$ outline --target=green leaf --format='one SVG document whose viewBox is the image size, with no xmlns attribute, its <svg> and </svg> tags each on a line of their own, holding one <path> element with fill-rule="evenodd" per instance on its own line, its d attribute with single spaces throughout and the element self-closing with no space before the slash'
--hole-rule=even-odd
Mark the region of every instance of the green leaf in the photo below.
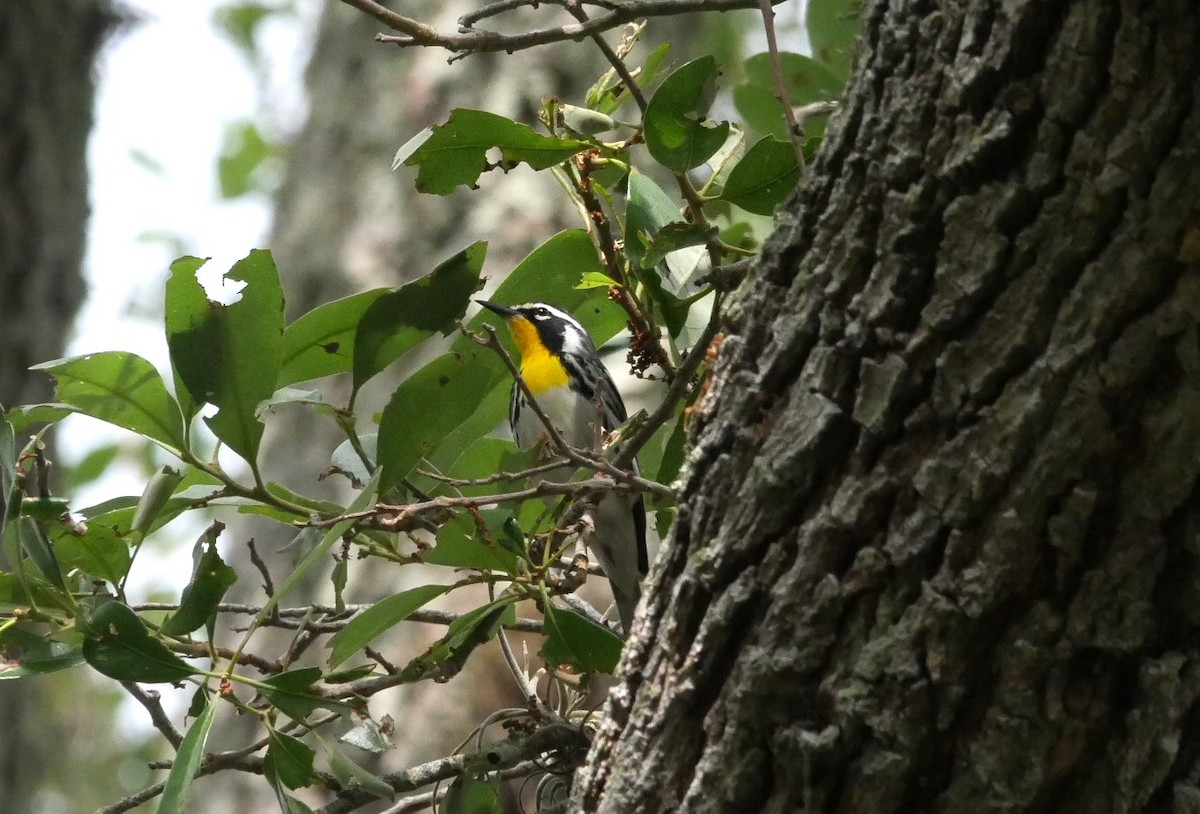
<svg viewBox="0 0 1200 814">
<path fill-rule="evenodd" d="M 435 333 L 450 334 L 464 314 L 473 294 L 481 285 L 479 277 L 486 254 L 487 244 L 480 240 L 437 266 L 431 274 L 376 299 L 362 316 L 354 340 L 353 387 L 354 394 L 368 380 L 409 350 Z"/>
<path fill-rule="evenodd" d="M 419 191 L 448 196 L 459 184 L 474 188 L 479 176 L 490 169 L 486 153 L 493 148 L 499 148 L 502 155 L 499 165 L 506 170 L 523 161 L 536 170 L 548 168 L 594 146 L 591 142 L 538 134 L 529 127 L 501 116 L 483 111 L 459 108 L 452 111 L 447 122 L 419 134 L 397 153 L 393 168 L 402 164 L 419 168 L 416 186 Z"/>
<path fill-rule="evenodd" d="M 76 412 L 76 409 L 68 405 L 51 403 L 44 404 L 20 405 L 8 411 L 7 418 L 14 433 L 22 433 L 32 426 L 43 423 L 48 424 L 55 423 Z"/>
<path fill-rule="evenodd" d="M 259 690 L 268 701 L 284 714 L 298 722 L 302 721 L 317 708 L 323 706 L 343 706 L 306 690 L 323 676 L 319 668 L 311 667 L 288 671 L 263 679 Z"/>
<path fill-rule="evenodd" d="M 809 0 L 806 10 L 806 22 L 809 40 L 816 57 L 843 80 L 849 77 L 859 33 L 862 10 L 861 0 Z"/>
<path fill-rule="evenodd" d="M 216 708 L 215 703 L 210 702 L 188 730 L 184 737 L 176 754 L 157 809 L 157 814 L 184 814 L 189 810 L 188 799 L 191 785 L 203 758 L 207 740 L 215 716 Z"/>
<path fill-rule="evenodd" d="M 342 753 L 322 740 L 322 744 L 325 748 L 331 771 L 341 784 L 348 789 L 360 789 L 381 798 L 393 798 L 395 793 L 391 786 L 377 776 L 360 766 Z"/>
<path fill-rule="evenodd" d="M 83 656 L 94 669 L 111 678 L 142 683 L 176 683 L 194 674 L 195 670 L 174 654 L 158 640 L 151 637 L 144 623 L 130 608 L 119 602 L 110 600 L 102 604 L 87 618 L 84 628 Z"/>
<path fill-rule="evenodd" d="M 66 470 L 65 477 L 64 490 L 69 494 L 73 494 L 83 487 L 95 482 L 107 474 L 109 469 L 121 455 L 124 450 L 123 445 L 116 443 L 111 443 L 96 447 L 87 452 L 82 459 Z"/>
<path fill-rule="evenodd" d="M 166 509 L 176 488 L 183 479 L 181 473 L 165 466 L 151 477 L 138 501 L 131 521 L 130 530 L 139 541 L 161 524 L 157 522 Z"/>
<path fill-rule="evenodd" d="M 119 537 L 112 527 L 101 524 L 71 524 L 60 523 L 53 525 L 51 535 L 59 562 L 67 570 L 76 569 L 116 585 L 126 576 L 131 563 L 129 547 L 125 540 Z"/>
<path fill-rule="evenodd" d="M 720 149 L 728 136 L 730 128 L 728 123 L 722 123 L 714 127 L 705 126 L 704 119 L 716 95 L 716 82 L 719 72 L 715 58 L 706 56 L 681 66 L 667 77 L 649 102 L 644 119 L 644 130 L 647 146 L 652 156 L 663 165 L 677 172 L 682 172 L 702 164 Z"/>
<path fill-rule="evenodd" d="M 500 800 L 496 783 L 470 775 L 459 775 L 451 784 L 441 805 L 441 813 L 446 814 L 503 814 L 504 808 Z"/>
<path fill-rule="evenodd" d="M 264 774 L 275 795 L 282 814 L 314 814 L 311 808 L 301 801 L 287 794 L 282 783 L 278 778 L 269 760 L 264 760 Z"/>
<path fill-rule="evenodd" d="M 381 471 L 381 492 L 400 484 L 422 458 L 431 455 L 443 439 L 477 409 L 496 379 L 499 360 L 478 345 L 464 352 L 453 351 L 436 358 L 405 380 L 394 392 L 381 417 L 377 445 L 378 461 Z"/>
<path fill-rule="evenodd" d="M 619 285 L 618 283 L 606 274 L 599 272 L 590 272 L 583 275 L 580 281 L 576 286 L 577 289 L 606 288 Z"/>
<path fill-rule="evenodd" d="M 170 635 L 185 635 L 204 625 L 216 612 L 218 605 L 228 590 L 237 580 L 237 572 L 221 559 L 215 543 L 218 532 L 203 535 L 197 543 L 193 551 L 194 568 L 190 582 L 183 591 L 179 608 L 162 626 L 163 633 Z"/>
<path fill-rule="evenodd" d="M 698 224 L 681 221 L 674 221 L 663 226 L 645 247 L 645 254 L 641 262 L 643 268 L 653 268 L 664 261 L 668 255 L 681 250 L 704 245 L 718 237 L 719 229 L 715 226 Z"/>
<path fill-rule="evenodd" d="M 13 493 L 9 496 L 8 516 L 4 528 L 5 546 L 6 552 L 24 551 L 30 558 L 42 577 L 55 588 L 66 588 L 66 583 L 54 549 L 43 528 L 42 524 L 23 514 L 19 516 L 12 516 L 13 510 L 23 510 L 24 504 L 31 501 L 21 498 L 18 490 L 14 489 Z"/>
<path fill-rule="evenodd" d="M 269 740 L 266 761 L 270 768 L 263 767 L 270 772 L 287 788 L 294 789 L 310 785 L 316 781 L 317 777 L 313 769 L 315 751 L 298 739 L 273 728 L 268 731 Z"/>
<path fill-rule="evenodd" d="M 702 246 L 690 246 L 666 253 L 663 262 L 649 268 L 644 263 L 651 255 L 657 236 L 670 226 L 672 230 L 685 228 L 674 224 L 685 224 L 674 201 L 645 174 L 631 172 L 626 217 L 626 253 L 638 278 L 647 286 L 654 300 L 659 306 L 671 335 L 677 335 L 686 321 L 689 305 L 683 300 L 695 293 L 692 285 L 699 271 L 706 268 L 707 252 Z"/>
<path fill-rule="evenodd" d="M 473 518 L 467 514 L 461 514 L 439 530 L 435 547 L 422 558 L 426 563 L 456 568 L 465 568 L 483 571 L 495 571 L 515 575 L 519 572 L 519 563 L 513 553 L 494 542 L 488 542 L 478 539 L 478 533 Z"/>
<path fill-rule="evenodd" d="M 676 202 L 661 189 L 654 181 L 644 174 L 634 171 L 630 176 L 628 200 L 626 210 L 626 253 L 635 269 L 653 267 L 645 262 L 648 250 L 661 230 L 670 224 L 680 224 L 687 225 Z"/>
<path fill-rule="evenodd" d="M 121 496 L 78 511 L 79 515 L 90 522 L 100 522 L 112 528 L 121 537 L 130 535 L 137 508 L 142 498 L 135 496 Z M 186 511 L 195 507 L 195 498 L 189 496 L 184 492 L 169 499 L 158 512 L 146 533 L 148 534 L 160 528 Z M 214 490 L 208 489 L 209 494 Z"/>
<path fill-rule="evenodd" d="M 555 607 L 552 603 L 546 601 L 544 629 L 548 637 L 540 653 L 548 664 L 553 666 L 568 665 L 580 672 L 587 673 L 596 672 L 611 674 L 615 671 L 623 645 L 622 640 L 610 630 L 597 624 L 577 613 Z"/>
<path fill-rule="evenodd" d="M 608 69 L 588 91 L 585 97 L 587 107 L 605 114 L 611 114 L 623 106 L 633 98 L 613 69 Z M 639 87 L 645 89 L 658 82 L 662 77 L 667 54 L 670 48 L 670 43 L 662 43 L 648 55 L 641 71 L 635 73 L 635 81 Z"/>
<path fill-rule="evenodd" d="M 794 189 L 800 178 L 800 170 L 792 144 L 767 135 L 754 145 L 732 170 L 720 197 L 725 200 L 755 214 L 772 216 L 775 209 Z"/>
<path fill-rule="evenodd" d="M 226 125 L 218 159 L 218 178 L 221 196 L 226 199 L 234 199 L 256 192 L 269 194 L 277 190 L 280 173 L 276 171 L 282 160 L 282 150 L 279 145 L 266 139 L 253 121 L 243 120 Z"/>
<path fill-rule="evenodd" d="M 616 121 L 606 114 L 588 108 L 567 104 L 558 104 L 557 109 L 564 126 L 571 131 L 586 137 L 593 136 L 613 130 L 618 126 Z"/>
<path fill-rule="evenodd" d="M 109 351 L 42 363 L 30 369 L 46 371 L 57 379 L 55 398 L 69 409 L 132 431 L 157 442 L 176 455 L 185 447 L 183 418 L 178 404 L 168 391 L 157 370 L 146 360 L 132 353 Z"/>
<path fill-rule="evenodd" d="M 211 403 L 219 409 L 217 415 L 205 419 L 214 434 L 255 468 L 263 427 L 255 415 L 258 404 L 272 395 L 280 372 L 283 325 L 283 295 L 275 265 L 269 251 L 254 250 L 225 274 L 224 280 L 246 282 L 237 301 L 225 306 L 208 300 L 196 277 L 196 258 L 184 258 L 173 264 L 166 288 L 166 326 L 171 360 L 177 376 L 195 403 Z"/>
<path fill-rule="evenodd" d="M 429 678 L 439 681 L 447 680 L 459 673 L 474 650 L 494 637 L 504 622 L 516 619 L 513 606 L 518 598 L 512 594 L 505 594 L 493 602 L 464 614 L 450 624 L 445 635 L 424 653 L 413 660 L 401 670 L 400 677 L 407 682 Z"/>
<path fill-rule="evenodd" d="M 48 607 L 57 606 L 70 607 L 63 599 L 62 589 L 55 588 L 44 581 L 37 575 L 28 572 L 17 574 L 0 571 L 0 613 L 11 613 L 20 608 L 22 613 L 26 612 L 31 604 Z M 14 549 L 10 549 L 6 539 L 4 551 L 5 556 L 9 557 L 9 563 L 16 560 L 10 555 Z M 5 538 L 10 532 L 5 528 Z"/>
<path fill-rule="evenodd" d="M 76 666 L 84 661 L 80 647 L 76 645 L 40 636 L 13 625 L 0 631 L 0 680 L 26 677 L 54 672 Z"/>
<path fill-rule="evenodd" d="M 786 141 L 790 139 L 785 111 L 778 97 L 777 84 L 769 53 L 761 53 L 750 57 L 745 63 L 746 79 L 733 89 L 734 104 L 752 129 Z M 797 107 L 815 102 L 836 100 L 841 96 L 846 78 L 837 74 L 825 65 L 801 54 L 780 52 L 780 64 L 789 101 Z M 824 121 L 820 117 L 805 121 L 805 134 L 821 136 L 824 132 Z"/>
<path fill-rule="evenodd" d="M 685 423 L 680 415 L 676 420 L 664 446 L 660 464 L 654 476 L 655 480 L 660 483 L 669 484 L 673 482 L 681 469 L 686 454 L 686 432 Z"/>
<path fill-rule="evenodd" d="M 360 650 L 380 635 L 405 619 L 416 610 L 450 590 L 451 586 L 429 585 L 413 588 L 383 599 L 356 616 L 341 630 L 332 636 L 327 645 L 332 651 L 329 660 L 329 668 L 335 667 Z"/>
<path fill-rule="evenodd" d="M 324 678 L 325 682 L 329 684 L 347 683 L 376 674 L 377 665 L 373 663 L 367 663 L 341 670 L 337 670 L 327 673 Z"/>
<path fill-rule="evenodd" d="M 164 323 L 171 359 L 175 393 L 184 416 L 184 423 L 187 428 L 204 402 L 203 394 L 209 390 L 206 377 L 214 375 L 206 368 L 203 358 L 194 362 L 189 354 L 181 354 L 178 360 L 172 348 L 172 335 L 178 331 L 187 330 L 193 321 L 201 321 L 209 306 L 220 307 L 215 303 L 210 303 L 203 288 L 196 279 L 197 272 L 207 263 L 207 259 L 190 256 L 181 256 L 170 264 L 168 278 L 164 288 L 165 296 Z M 180 370 L 188 370 L 187 380 L 195 383 L 200 393 L 200 398 L 195 397 Z"/>
<path fill-rule="evenodd" d="M 21 496 L 21 489 L 17 487 L 18 470 L 17 465 L 17 452 L 14 428 L 0 405 L 0 499 L 4 500 L 4 505 L 0 510 L 0 533 L 2 533 L 9 514 L 14 512 L 20 507 L 10 506 L 15 497 L 18 501 Z"/>
<path fill-rule="evenodd" d="M 362 317 L 377 299 L 393 289 L 380 288 L 346 297 L 320 306 L 299 317 L 285 328 L 282 341 L 281 368 L 276 387 L 283 388 L 291 384 L 351 371 L 355 349 L 355 335 Z"/>
</svg>

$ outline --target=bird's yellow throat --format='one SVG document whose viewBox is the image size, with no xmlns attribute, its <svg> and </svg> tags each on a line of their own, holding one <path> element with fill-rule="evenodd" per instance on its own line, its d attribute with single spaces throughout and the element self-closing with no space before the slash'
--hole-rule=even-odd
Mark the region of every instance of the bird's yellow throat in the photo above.
<svg viewBox="0 0 1200 814">
<path fill-rule="evenodd" d="M 536 395 L 552 388 L 566 386 L 570 383 L 567 372 L 559 359 L 551 353 L 542 341 L 536 327 L 525 317 L 514 317 L 509 322 L 509 327 L 521 356 L 521 374 L 532 393 Z"/>
</svg>

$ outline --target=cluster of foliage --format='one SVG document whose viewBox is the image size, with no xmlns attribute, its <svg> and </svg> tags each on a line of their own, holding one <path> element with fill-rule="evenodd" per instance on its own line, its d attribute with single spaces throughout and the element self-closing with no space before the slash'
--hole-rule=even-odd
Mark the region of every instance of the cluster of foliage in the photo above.
<svg viewBox="0 0 1200 814">
<path fill-rule="evenodd" d="M 54 403 L 14 407 L 0 422 L 0 491 L 4 500 L 2 544 L 7 570 L 0 572 L 0 678 L 14 679 L 85 665 L 123 685 L 144 703 L 177 753 L 166 779 L 117 811 L 160 793 L 159 812 L 183 811 L 194 775 L 229 768 L 263 773 L 286 812 L 309 812 L 292 790 L 315 785 L 334 792 L 345 805 L 414 788 L 412 772 L 377 777 L 348 756 L 353 749 L 385 750 L 388 731 L 368 713 L 368 699 L 399 684 L 452 678 L 475 648 L 497 638 L 510 656 L 505 629 L 541 630 L 544 667 L 531 676 L 509 660 L 530 704 L 489 718 L 511 724 L 510 750 L 445 762 L 425 780 L 451 780 L 442 811 L 494 810 L 500 776 L 536 772 L 578 748 L 589 712 L 569 676 L 613 672 L 623 644 L 598 615 L 568 595 L 580 581 L 563 559 L 561 525 L 572 503 L 606 489 L 644 490 L 663 530 L 671 523 L 671 483 L 683 461 L 685 409 L 701 390 L 702 363 L 738 261 L 754 252 L 757 237 L 747 212 L 768 216 L 793 188 L 821 132 L 813 119 L 801 151 L 786 131 L 769 54 L 753 57 L 732 96 L 747 125 L 707 120 L 720 72 L 712 56 L 673 67 L 664 44 L 631 69 L 625 65 L 641 30 L 633 26 L 611 54 L 613 66 L 577 105 L 547 100 L 539 129 L 486 112 L 460 109 L 401 148 L 395 162 L 416 168 L 419 189 L 439 196 L 476 183 L 482 172 L 524 165 L 554 173 L 586 225 L 554 235 L 519 264 L 491 297 L 502 303 L 549 301 L 575 313 L 599 345 L 630 327 L 632 368 L 664 381 L 662 407 L 633 418 L 603 451 L 554 449 L 542 452 L 580 466 L 576 483 L 541 484 L 538 460 L 492 433 L 505 419 L 513 361 L 495 336 L 492 314 L 466 315 L 481 280 L 486 243 L 471 244 L 408 286 L 369 291 L 318 307 L 285 325 L 281 280 L 270 252 L 254 250 L 224 275 L 243 287 L 235 303 L 214 303 L 196 277 L 205 261 L 187 256 L 173 263 L 165 292 L 165 330 L 171 368 L 168 382 L 150 362 L 130 352 L 100 352 L 38 365 L 57 382 Z M 82 508 L 50 490 L 42 439 L 49 426 L 77 412 L 152 441 L 171 458 L 137 494 Z M 304 405 L 333 421 L 346 436 L 325 474 L 346 477 L 355 494 L 346 506 L 300 494 L 271 480 L 258 461 L 265 421 L 284 403 Z M 264 516 L 294 529 L 298 565 L 267 595 L 231 648 L 216 643 L 228 635 L 226 593 L 238 578 L 216 546 L 228 511 Z M 180 515 L 203 517 L 207 527 L 194 546 L 194 573 L 177 601 L 167 606 L 146 604 L 127 587 L 146 538 Z M 798 104 L 834 98 L 845 80 L 852 34 L 841 3 L 812 3 L 809 34 L 822 59 L 780 55 L 789 92 Z M 456 582 L 412 588 L 367 606 L 348 606 L 342 596 L 356 562 L 453 568 Z M 415 620 L 446 623 L 445 635 L 417 659 L 397 667 L 370 647 L 391 628 Z M 222 702 L 262 721 L 263 737 L 238 753 L 206 754 L 206 742 Z M 355 405 L 363 384 L 392 365 L 432 347 L 442 351 L 405 378 L 379 413 L 363 420 Z M 187 733 L 178 733 L 139 683 L 194 686 Z M 331 569 L 332 607 L 286 608 L 281 601 L 317 569 Z M 469 584 L 487 586 L 492 600 L 466 614 L 437 616 L 423 609 L 436 599 Z M 259 652 L 256 635 L 267 626 L 313 634 L 274 657 Z M 352 395 L 344 406 L 301 384 L 349 376 Z M 517 620 L 515 604 L 535 600 L 542 620 Z M 308 645 L 320 639 L 327 650 L 314 656 Z M 747 132 L 767 132 L 749 147 Z M 550 783 L 544 800 L 563 794 Z M 673 197 L 656 178 L 679 188 Z M 638 454 L 642 476 L 629 467 Z"/>
</svg>

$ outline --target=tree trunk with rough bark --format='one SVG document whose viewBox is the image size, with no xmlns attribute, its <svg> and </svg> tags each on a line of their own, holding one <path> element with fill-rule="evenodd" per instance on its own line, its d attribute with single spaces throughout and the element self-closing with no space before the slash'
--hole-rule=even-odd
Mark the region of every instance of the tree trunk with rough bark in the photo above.
<svg viewBox="0 0 1200 814">
<path fill-rule="evenodd" d="M 843 112 L 755 270 L 728 309 L 727 334 L 696 421 L 678 522 L 652 573 L 647 605 L 623 663 L 624 676 L 575 792 L 585 811 L 1099 812 L 1200 810 L 1200 135 L 1200 19 L 1193 1 L 876 0 L 867 4 L 858 69 Z"/>
<path fill-rule="evenodd" d="M 88 214 L 86 148 L 93 117 L 93 61 L 105 33 L 112 24 L 108 4 L 100 0 L 6 0 L 0 6 L 0 344 L 0 406 L 46 401 L 51 394 L 47 377 L 30 375 L 29 365 L 61 356 L 85 291 L 82 268 Z M 47 706 L 46 687 L 28 680 L 0 682 L 0 809 L 16 813 L 30 811 L 37 786 L 62 750 L 62 723 Z"/>
</svg>

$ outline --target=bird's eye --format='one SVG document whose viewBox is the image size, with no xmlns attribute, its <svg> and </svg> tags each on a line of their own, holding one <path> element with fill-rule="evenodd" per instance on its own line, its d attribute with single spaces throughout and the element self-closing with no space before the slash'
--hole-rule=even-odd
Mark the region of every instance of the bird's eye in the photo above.
<svg viewBox="0 0 1200 814">
<path fill-rule="evenodd" d="M 541 319 L 548 318 L 550 315 L 548 309 L 541 307 L 537 307 L 534 312 L 535 317 Z"/>
</svg>

